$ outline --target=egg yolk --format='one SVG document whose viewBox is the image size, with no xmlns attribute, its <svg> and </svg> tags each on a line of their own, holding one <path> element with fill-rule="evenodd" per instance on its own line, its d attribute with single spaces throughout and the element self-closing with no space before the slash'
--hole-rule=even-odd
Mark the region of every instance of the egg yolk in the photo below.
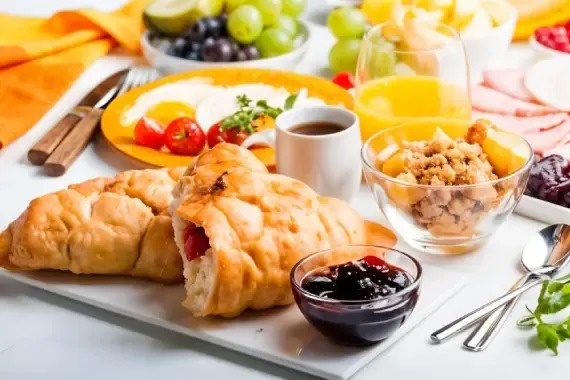
<svg viewBox="0 0 570 380">
<path fill-rule="evenodd" d="M 185 103 L 180 102 L 176 101 L 167 101 L 158 103 L 149 108 L 145 114 L 145 116 L 155 121 L 162 126 L 165 127 L 173 120 L 180 117 L 189 117 L 194 118 L 195 114 L 195 109 L 191 106 Z"/>
</svg>

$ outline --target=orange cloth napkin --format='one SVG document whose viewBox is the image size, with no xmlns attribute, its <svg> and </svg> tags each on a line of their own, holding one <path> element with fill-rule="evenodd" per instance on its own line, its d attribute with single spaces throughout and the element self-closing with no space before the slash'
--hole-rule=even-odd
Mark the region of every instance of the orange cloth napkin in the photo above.
<svg viewBox="0 0 570 380">
<path fill-rule="evenodd" d="M 149 0 L 132 0 L 120 9 L 108 13 L 90 9 L 83 9 L 59 12 L 46 19 L 0 14 L 0 149 L 26 133 L 59 99 L 85 69 L 97 59 L 107 54 L 111 48 L 118 44 L 135 53 L 140 52 L 139 39 L 143 29 L 142 20 L 142 12 Z"/>
</svg>

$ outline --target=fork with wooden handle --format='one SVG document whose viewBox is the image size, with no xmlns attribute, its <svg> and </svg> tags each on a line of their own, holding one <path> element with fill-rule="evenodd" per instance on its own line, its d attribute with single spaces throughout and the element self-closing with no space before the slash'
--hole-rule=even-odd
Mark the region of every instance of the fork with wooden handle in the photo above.
<svg viewBox="0 0 570 380">
<path fill-rule="evenodd" d="M 64 138 L 61 142 L 49 156 L 43 165 L 45 173 L 50 176 L 59 176 L 63 175 L 87 145 L 96 131 L 105 107 L 109 104 L 111 100 L 129 90 L 140 86 L 156 79 L 158 75 L 154 70 L 147 68 L 133 67 L 128 72 L 120 85 L 118 84 L 110 90 L 86 113 L 79 122 Z"/>
</svg>

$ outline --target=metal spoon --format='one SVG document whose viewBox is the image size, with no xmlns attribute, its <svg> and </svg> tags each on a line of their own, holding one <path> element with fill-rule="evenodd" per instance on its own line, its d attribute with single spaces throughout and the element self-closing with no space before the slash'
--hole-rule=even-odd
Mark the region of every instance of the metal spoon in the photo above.
<svg viewBox="0 0 570 380">
<path fill-rule="evenodd" d="M 510 290 L 515 289 L 533 278 L 532 268 L 540 266 L 548 265 L 548 262 L 537 262 L 542 259 L 550 261 L 556 261 L 565 249 L 570 252 L 570 234 L 564 231 L 564 225 L 552 225 L 545 228 L 531 238 L 523 250 L 521 257 L 521 265 L 527 273 L 522 276 L 520 280 L 516 282 Z M 496 335 L 497 335 L 518 299 L 518 296 L 510 301 L 502 308 L 495 311 L 477 326 L 464 342 L 463 345 L 466 349 L 477 352 L 485 350 Z M 553 244 L 552 236 L 560 230 L 560 241 L 555 247 L 545 247 L 545 244 Z M 543 251 L 546 249 L 553 253 L 548 257 L 544 258 L 535 253 Z M 569 236 L 565 239 L 564 234 Z"/>
<path fill-rule="evenodd" d="M 512 305 L 505 306 L 504 311 L 508 314 L 520 294 L 550 278 L 570 261 L 570 225 L 564 224 L 558 224 L 549 226 L 540 231 L 532 237 L 523 251 L 521 260 L 525 269 L 529 272 L 523 285 L 498 298 L 451 322 L 431 334 L 431 339 L 436 343 L 440 343 L 460 332 L 512 300 Z M 500 316 L 504 319 L 498 325 L 497 332 L 507 316 Z"/>
</svg>

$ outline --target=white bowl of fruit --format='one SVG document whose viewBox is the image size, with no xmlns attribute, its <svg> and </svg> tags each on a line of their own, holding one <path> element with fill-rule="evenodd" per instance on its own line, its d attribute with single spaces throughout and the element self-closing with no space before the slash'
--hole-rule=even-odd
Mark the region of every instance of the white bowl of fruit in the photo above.
<svg viewBox="0 0 570 380">
<path fill-rule="evenodd" d="M 558 25 L 551 27 L 541 27 L 536 30 L 530 40 L 531 45 L 540 58 L 550 58 L 562 56 L 570 58 L 570 21 L 568 21 L 562 25 Z"/>
<path fill-rule="evenodd" d="M 308 25 L 297 18 L 304 9 L 306 0 L 154 0 L 145 9 L 143 19 L 147 29 L 141 37 L 141 45 L 144 56 L 159 71 L 165 75 L 208 67 L 231 66 L 279 69 L 291 69 L 301 60 L 309 47 L 310 33 Z"/>
</svg>

